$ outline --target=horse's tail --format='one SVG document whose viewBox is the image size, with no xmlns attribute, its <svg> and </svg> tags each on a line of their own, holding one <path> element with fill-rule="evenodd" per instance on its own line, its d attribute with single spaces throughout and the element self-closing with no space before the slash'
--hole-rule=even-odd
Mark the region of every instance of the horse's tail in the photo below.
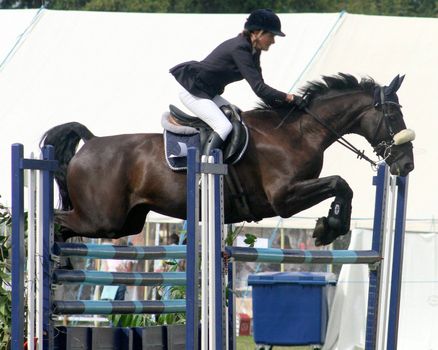
<svg viewBox="0 0 438 350">
<path fill-rule="evenodd" d="M 55 173 L 55 179 L 58 185 L 59 189 L 62 210 L 71 210 L 72 206 L 67 187 L 67 168 L 70 161 L 75 154 L 78 145 L 81 139 L 85 142 L 94 137 L 95 137 L 87 127 L 77 122 L 71 122 L 56 126 L 46 132 L 41 139 L 40 143 L 40 147 L 48 145 L 54 146 L 55 158 L 59 163 L 58 169 Z"/>
</svg>

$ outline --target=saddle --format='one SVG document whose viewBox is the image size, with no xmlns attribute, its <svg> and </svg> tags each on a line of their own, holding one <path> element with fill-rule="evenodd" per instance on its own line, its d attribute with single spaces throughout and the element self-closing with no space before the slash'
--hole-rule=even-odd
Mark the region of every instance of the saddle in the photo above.
<svg viewBox="0 0 438 350">
<path fill-rule="evenodd" d="M 202 150 L 212 131 L 210 127 L 200 119 L 185 113 L 172 104 L 169 107 L 170 112 L 164 113 L 162 119 L 163 132 L 165 151 L 165 159 L 170 168 L 175 171 L 187 170 L 187 149 L 190 147 L 195 147 Z M 220 107 L 221 109 L 231 122 L 232 126 L 232 130 L 223 147 L 223 161 L 230 165 L 236 164 L 241 159 L 247 148 L 249 139 L 248 129 L 242 120 L 238 108 L 232 105 Z M 236 171 L 233 166 L 228 166 L 228 174 L 225 179 L 231 194 L 230 196 L 235 204 L 235 208 L 243 213 L 242 215 L 250 221 L 255 221 L 256 219 L 252 214 L 248 204 L 247 196 L 241 184 Z"/>
<path fill-rule="evenodd" d="M 224 163 L 233 164 L 237 163 L 243 155 L 248 145 L 248 130 L 246 126 L 243 122 L 240 115 L 240 111 L 236 106 L 228 105 L 226 106 L 222 106 L 221 109 L 230 121 L 232 125 L 232 130 L 224 144 L 223 149 L 223 155 Z M 174 105 L 170 105 L 169 108 L 170 113 L 163 115 L 162 124 L 163 128 L 167 131 L 179 135 L 188 135 L 199 134 L 200 149 L 203 149 L 206 141 L 213 130 L 203 121 L 182 111 Z"/>
</svg>

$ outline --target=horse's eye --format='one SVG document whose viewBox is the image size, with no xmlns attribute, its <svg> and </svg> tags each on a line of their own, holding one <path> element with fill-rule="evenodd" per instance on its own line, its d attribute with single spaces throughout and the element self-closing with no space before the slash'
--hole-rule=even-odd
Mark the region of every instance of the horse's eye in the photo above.
<svg viewBox="0 0 438 350">
<path fill-rule="evenodd" d="M 400 113 L 392 113 L 388 115 L 389 120 L 391 121 L 395 121 L 399 119 L 401 117 L 402 119 L 402 114 Z"/>
</svg>

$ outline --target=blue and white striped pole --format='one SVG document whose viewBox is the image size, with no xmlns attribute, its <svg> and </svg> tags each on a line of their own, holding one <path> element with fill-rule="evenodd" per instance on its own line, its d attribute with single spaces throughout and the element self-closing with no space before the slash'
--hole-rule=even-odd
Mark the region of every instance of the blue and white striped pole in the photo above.
<svg viewBox="0 0 438 350">
<path fill-rule="evenodd" d="M 51 310 L 51 297 L 50 288 L 51 282 L 50 251 L 50 241 L 53 234 L 53 173 L 56 169 L 58 165 L 54 158 L 53 147 L 49 146 L 44 147 L 43 152 L 43 159 L 39 160 L 33 159 L 25 159 L 23 156 L 23 145 L 19 144 L 12 144 L 12 151 L 12 320 L 11 343 L 13 350 L 22 350 L 24 345 L 24 270 L 26 265 L 25 260 L 24 221 L 24 169 L 40 170 L 42 174 L 43 198 L 43 230 L 44 242 L 43 273 L 44 277 L 43 296 L 43 339 L 39 339 L 39 344 L 43 343 L 43 349 L 49 349 L 49 340 L 52 339 L 51 334 L 50 320 Z"/>
<path fill-rule="evenodd" d="M 198 299 L 199 291 L 199 203 L 199 193 L 198 189 L 199 177 L 199 154 L 197 148 L 189 148 L 187 159 L 187 251 L 186 270 L 187 276 L 186 299 L 186 350 L 195 350 L 199 349 L 199 344 L 198 340 L 199 332 L 199 303 Z"/>
<path fill-rule="evenodd" d="M 405 231 L 406 213 L 408 190 L 408 177 L 397 177 L 397 195 L 395 227 L 393 248 L 391 285 L 390 296 L 389 314 L 387 338 L 387 350 L 396 350 L 398 341 L 398 329 L 401 293 L 402 272 L 403 266 L 404 244 Z"/>
<path fill-rule="evenodd" d="M 385 227 L 385 219 L 388 177 L 388 170 L 386 166 L 379 166 L 377 176 L 373 178 L 373 183 L 376 187 L 376 193 L 373 230 L 372 249 L 382 255 L 382 244 Z M 379 305 L 381 270 L 381 264 L 377 264 L 370 270 L 369 279 L 368 305 L 366 331 L 365 348 L 367 350 L 376 350 L 378 317 Z"/>
<path fill-rule="evenodd" d="M 23 350 L 24 340 L 24 280 L 25 254 L 24 229 L 24 176 L 21 164 L 23 157 L 23 146 L 15 143 L 12 147 L 12 231 L 12 321 L 11 344 L 12 350 Z"/>
<path fill-rule="evenodd" d="M 43 299 L 43 350 L 52 350 L 54 347 L 54 339 L 53 328 L 51 324 L 52 302 L 51 298 L 52 274 L 51 253 L 51 249 L 53 245 L 54 238 L 54 231 L 53 212 L 54 204 L 53 200 L 54 194 L 54 170 L 49 167 L 45 167 L 41 170 L 42 174 L 42 217 L 43 253 Z M 54 148 L 51 146 L 45 146 L 42 151 L 42 156 L 44 161 L 54 161 Z"/>
<path fill-rule="evenodd" d="M 222 254 L 224 247 L 224 212 L 223 175 L 219 174 L 212 175 L 213 183 L 213 193 L 214 197 L 212 202 L 214 206 L 209 210 L 213 211 L 214 223 L 214 235 L 210 233 L 210 239 L 215 240 L 214 251 L 209 252 L 214 255 L 214 265 L 215 287 L 214 296 L 215 294 L 214 310 L 215 340 L 215 349 L 221 350 L 226 344 L 225 338 L 226 330 L 225 299 L 225 289 L 223 272 L 224 270 Z M 223 164 L 222 152 L 218 150 L 214 150 L 213 152 L 214 164 Z"/>
</svg>

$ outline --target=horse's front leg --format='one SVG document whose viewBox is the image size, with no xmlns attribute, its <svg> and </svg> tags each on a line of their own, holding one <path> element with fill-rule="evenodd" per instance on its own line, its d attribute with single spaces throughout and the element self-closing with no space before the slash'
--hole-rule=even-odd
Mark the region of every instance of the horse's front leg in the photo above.
<svg viewBox="0 0 438 350">
<path fill-rule="evenodd" d="M 339 176 L 330 176 L 327 177 L 297 182 L 290 185 L 286 190 L 281 193 L 277 192 L 272 201 L 274 209 L 279 216 L 284 217 L 289 217 L 297 213 L 314 206 L 322 201 L 331 197 L 335 197 L 330 209 L 327 217 L 322 217 L 317 220 L 313 235 L 316 246 L 331 244 L 338 236 L 347 234 L 350 228 L 352 191 L 347 182 Z"/>
</svg>

